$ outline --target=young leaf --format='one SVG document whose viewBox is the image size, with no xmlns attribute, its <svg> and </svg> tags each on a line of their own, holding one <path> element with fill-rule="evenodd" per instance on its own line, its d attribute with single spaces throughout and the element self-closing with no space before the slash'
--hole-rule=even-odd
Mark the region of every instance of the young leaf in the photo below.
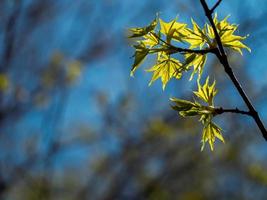
<svg viewBox="0 0 267 200">
<path fill-rule="evenodd" d="M 208 103 L 209 106 L 213 106 L 214 104 L 213 105 L 213 100 L 217 92 L 217 89 L 216 91 L 215 86 L 216 82 L 214 81 L 212 85 L 209 85 L 209 77 L 207 77 L 205 84 L 202 86 L 199 82 L 198 80 L 198 91 L 194 91 L 194 94 L 205 102 Z"/>
<path fill-rule="evenodd" d="M 201 99 L 209 104 L 208 106 L 202 105 L 199 103 L 195 101 L 194 103 L 186 100 L 183 100 L 175 98 L 171 98 L 170 100 L 176 104 L 172 107 L 173 109 L 178 111 L 181 116 L 186 117 L 196 116 L 200 116 L 200 120 L 204 126 L 202 133 L 202 141 L 201 139 L 202 145 L 201 150 L 202 152 L 204 148 L 206 143 L 208 142 L 210 147 L 213 152 L 214 148 L 214 144 L 216 137 L 224 143 L 224 139 L 221 133 L 221 128 L 213 122 L 212 123 L 212 118 L 214 117 L 213 113 L 214 115 L 213 99 L 217 91 L 216 91 L 215 87 L 215 83 L 214 81 L 212 85 L 209 85 L 209 78 L 207 78 L 205 83 L 203 86 L 198 83 L 198 91 L 194 93 Z"/>
<path fill-rule="evenodd" d="M 183 41 L 183 37 L 187 34 L 185 27 L 186 27 L 186 24 L 180 23 L 176 21 L 177 19 L 172 20 L 172 21 L 167 23 L 160 19 L 159 21 L 160 23 L 160 30 L 162 34 L 166 35 L 167 41 L 167 43 L 170 43 L 171 39 L 174 39 L 178 41 Z"/>
<path fill-rule="evenodd" d="M 184 117 L 189 117 L 198 116 L 199 114 L 198 109 L 194 108 L 195 109 L 191 109 L 187 111 L 183 111 L 179 112 L 180 115 Z"/>
<path fill-rule="evenodd" d="M 147 70 L 149 72 L 153 72 L 153 75 L 151 80 L 149 84 L 150 85 L 156 80 L 161 77 L 162 84 L 163 90 L 165 89 L 166 85 L 170 79 L 174 77 L 175 78 L 179 79 L 181 78 L 183 69 L 181 64 L 180 61 L 170 57 L 170 56 L 163 52 L 159 52 L 161 53 L 158 53 L 158 58 L 157 62 L 154 66 Z"/>
<path fill-rule="evenodd" d="M 157 25 L 157 18 L 155 18 L 148 26 L 144 27 L 134 28 L 130 28 L 129 31 L 133 34 L 128 37 L 130 38 L 141 37 L 145 35 L 154 30 Z"/>
<path fill-rule="evenodd" d="M 174 107 L 173 105 L 171 106 L 174 110 L 178 111 L 180 115 L 184 117 L 189 116 L 195 116 L 200 115 L 202 119 L 203 117 L 203 115 L 211 115 L 213 112 L 214 107 L 204 106 L 202 105 L 197 102 L 193 102 L 185 100 L 174 98 L 170 98 L 171 101 L 175 103 Z"/>
<path fill-rule="evenodd" d="M 202 152 L 205 146 L 205 143 L 208 142 L 212 151 L 214 150 L 214 144 L 216 137 L 224 143 L 224 139 L 221 133 L 221 131 L 222 129 L 214 123 L 210 121 L 210 122 L 205 125 L 204 126 L 202 136 L 202 141 L 201 139 L 202 145 L 201 150 Z"/>
<path fill-rule="evenodd" d="M 190 68 L 188 67 L 193 66 L 193 71 L 191 75 L 189 80 L 192 80 L 194 75 L 194 74 L 198 73 L 198 79 L 199 81 L 202 74 L 204 67 L 205 64 L 207 59 L 207 55 L 205 54 L 198 54 L 192 53 L 189 53 L 185 54 L 185 56 L 186 59 L 184 65 L 186 65 L 186 68 Z"/>
<path fill-rule="evenodd" d="M 143 44 L 144 44 L 148 47 L 151 48 L 159 44 L 159 39 L 154 35 L 157 34 L 152 32 L 150 33 L 149 33 L 143 36 L 144 40 L 142 40 Z"/>
<path fill-rule="evenodd" d="M 144 60 L 149 52 L 149 48 L 148 50 L 143 42 L 141 42 L 137 45 L 134 45 L 134 46 L 136 49 L 136 51 L 134 55 L 134 63 L 131 70 L 131 75 L 132 77 L 135 71 Z"/>
<path fill-rule="evenodd" d="M 170 98 L 171 101 L 175 103 L 175 106 L 172 106 L 173 109 L 179 111 L 179 112 L 182 111 L 187 111 L 191 109 L 191 108 L 195 106 L 195 104 L 189 101 L 176 98 Z"/>
<path fill-rule="evenodd" d="M 238 26 L 234 24 L 230 24 L 227 20 L 229 17 L 230 16 L 225 17 L 222 21 L 218 21 L 217 19 L 217 15 L 215 15 L 214 20 L 214 22 L 220 37 L 222 42 L 223 46 L 230 48 L 238 52 L 242 55 L 242 53 L 241 49 L 247 49 L 250 53 L 251 51 L 251 49 L 241 42 L 243 40 L 247 38 L 247 36 L 241 37 L 243 36 L 234 35 L 235 31 L 237 30 Z M 210 38 L 214 40 L 215 36 L 212 28 L 210 25 L 206 25 L 207 31 Z"/>
<path fill-rule="evenodd" d="M 190 48 L 190 49 L 197 48 L 203 49 L 201 48 L 207 43 L 211 43 L 206 35 L 205 29 L 202 30 L 192 18 L 191 20 L 193 26 L 193 30 L 189 29 L 187 29 L 188 33 L 186 38 L 183 40 L 187 42 L 191 45 Z"/>
</svg>

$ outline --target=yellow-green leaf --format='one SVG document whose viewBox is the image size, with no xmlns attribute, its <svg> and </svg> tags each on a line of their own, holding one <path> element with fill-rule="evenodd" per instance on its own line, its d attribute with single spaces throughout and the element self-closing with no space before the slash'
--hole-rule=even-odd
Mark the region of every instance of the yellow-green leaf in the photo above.
<svg viewBox="0 0 267 200">
<path fill-rule="evenodd" d="M 198 91 L 194 91 L 194 94 L 205 102 L 208 103 L 209 106 L 213 106 L 214 104 L 213 105 L 213 100 L 216 94 L 217 94 L 217 89 L 216 91 L 215 86 L 216 82 L 214 80 L 213 84 L 209 85 L 209 77 L 207 77 L 205 84 L 202 86 L 199 82 L 198 80 Z"/>
<path fill-rule="evenodd" d="M 137 45 L 134 45 L 134 46 L 136 50 L 134 56 L 134 63 L 131 70 L 131 75 L 132 77 L 135 71 L 144 60 L 149 52 L 149 48 L 148 50 L 143 42 L 141 42 Z"/>
<path fill-rule="evenodd" d="M 129 38 L 141 37 L 145 35 L 154 30 L 157 25 L 157 18 L 155 18 L 149 25 L 145 27 L 131 28 L 128 30 L 130 31 L 132 35 L 129 36 Z"/>
<path fill-rule="evenodd" d="M 167 39 L 167 43 L 170 43 L 171 39 L 173 39 L 177 41 L 183 41 L 183 37 L 187 34 L 186 28 L 185 30 L 186 24 L 177 22 L 177 19 L 175 19 L 169 22 L 165 22 L 161 19 L 159 19 L 160 25 L 160 32 L 165 35 L 166 35 Z"/>
<path fill-rule="evenodd" d="M 187 69 L 189 69 L 189 67 L 193 66 L 193 70 L 191 76 L 190 75 L 190 80 L 192 80 L 194 75 L 194 74 L 198 73 L 198 80 L 199 80 L 202 74 L 204 67 L 205 64 L 207 59 L 207 55 L 205 54 L 201 54 L 189 53 L 185 55 L 185 57 L 186 59 L 184 64 Z"/>
<path fill-rule="evenodd" d="M 158 59 L 156 64 L 146 71 L 151 72 L 153 72 L 153 75 L 151 80 L 149 84 L 150 85 L 156 80 L 159 78 L 161 78 L 163 90 L 165 89 L 166 85 L 171 78 L 173 78 L 173 77 L 178 79 L 181 78 L 183 69 L 182 66 L 182 64 L 176 59 L 169 57 L 171 56 L 164 53 L 165 52 L 162 52 L 158 53 Z"/>
<path fill-rule="evenodd" d="M 190 110 L 194 105 L 195 107 L 195 104 L 189 101 L 176 98 L 170 98 L 171 101 L 175 103 L 175 105 L 171 107 L 175 110 L 179 111 L 179 112 L 181 111 L 185 111 Z"/>
<path fill-rule="evenodd" d="M 250 53 L 251 51 L 252 50 L 240 41 L 242 41 L 248 37 L 246 36 L 242 36 L 234 35 L 235 31 L 237 30 L 238 26 L 234 24 L 230 24 L 227 20 L 229 17 L 230 16 L 225 17 L 222 21 L 218 21 L 217 19 L 217 15 L 215 15 L 214 19 L 213 19 L 218 32 L 222 42 L 223 46 L 230 48 L 238 52 L 242 55 L 242 53 L 241 49 L 247 49 Z M 210 25 L 206 25 L 208 35 L 214 42 L 212 43 L 216 44 L 215 39 L 214 31 Z"/>
<path fill-rule="evenodd" d="M 202 145 L 201 150 L 202 152 L 205 146 L 205 143 L 208 142 L 211 150 L 213 151 L 214 149 L 214 145 L 216 137 L 224 143 L 224 139 L 221 133 L 221 131 L 222 129 L 214 123 L 210 121 L 210 122 L 205 125 L 203 129 L 202 136 L 202 141 L 201 139 Z"/>
<path fill-rule="evenodd" d="M 184 40 L 190 44 L 190 49 L 197 48 L 203 49 L 202 48 L 205 44 L 210 43 L 208 37 L 206 35 L 205 29 L 202 30 L 192 18 L 191 20 L 193 26 L 193 30 L 189 29 L 190 28 L 186 29 L 188 32 L 186 39 L 185 37 Z"/>
<path fill-rule="evenodd" d="M 148 47 L 153 47 L 159 44 L 159 39 L 154 35 L 157 33 L 149 33 L 143 36 L 144 40 L 142 40 L 143 44 L 144 44 Z"/>
</svg>

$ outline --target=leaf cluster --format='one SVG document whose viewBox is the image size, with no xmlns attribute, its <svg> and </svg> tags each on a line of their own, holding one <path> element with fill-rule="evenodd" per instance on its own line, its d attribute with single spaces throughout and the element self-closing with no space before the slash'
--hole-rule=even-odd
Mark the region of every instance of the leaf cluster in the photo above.
<svg viewBox="0 0 267 200">
<path fill-rule="evenodd" d="M 149 86 L 158 79 L 161 79 L 163 91 L 168 83 L 172 78 L 180 79 L 185 72 L 191 71 L 191 75 L 189 80 L 192 80 L 195 74 L 197 74 L 198 90 L 194 92 L 197 100 L 191 101 L 174 98 L 169 99 L 175 104 L 171 107 L 178 112 L 181 116 L 185 117 L 198 116 L 200 121 L 203 125 L 202 138 L 202 145 L 201 150 L 203 150 L 207 141 L 212 151 L 214 148 L 214 144 L 216 137 L 224 143 L 224 139 L 221 133 L 221 128 L 213 122 L 213 118 L 216 114 L 214 106 L 214 98 L 217 92 L 215 88 L 215 81 L 210 85 L 208 77 L 203 85 L 200 84 L 201 77 L 207 60 L 208 53 L 215 53 L 217 49 L 217 43 L 214 31 L 211 25 L 205 24 L 202 28 L 191 18 L 191 29 L 188 24 L 179 22 L 177 17 L 168 23 L 158 17 L 156 17 L 147 27 L 132 28 L 128 31 L 132 34 L 128 37 L 133 39 L 135 43 L 133 46 L 135 48 L 134 61 L 131 71 L 131 76 L 133 76 L 135 71 L 139 68 L 142 63 L 149 55 L 156 54 L 156 60 L 155 64 L 145 71 L 153 73 Z M 238 52 L 242 55 L 242 49 L 250 50 L 246 45 L 241 42 L 248 36 L 241 36 L 235 35 L 238 26 L 227 21 L 229 16 L 220 21 L 215 13 L 213 21 L 220 38 L 223 46 Z"/>
<path fill-rule="evenodd" d="M 178 17 L 168 23 L 158 17 L 156 17 L 148 26 L 129 29 L 131 35 L 128 37 L 134 39 L 135 44 L 132 46 L 135 48 L 134 61 L 131 71 L 131 76 L 133 76 L 135 71 L 139 68 L 143 61 L 151 54 L 157 54 L 157 58 L 155 64 L 151 68 L 145 71 L 153 73 L 150 83 L 151 84 L 158 79 L 161 78 L 163 90 L 172 78 L 179 79 L 181 78 L 183 73 L 191 70 L 190 80 L 192 80 L 194 75 L 198 73 L 198 80 L 200 79 L 207 59 L 207 52 L 213 52 L 217 45 L 213 30 L 209 24 L 205 24 L 203 28 L 202 28 L 191 18 L 192 28 L 188 28 L 188 24 L 178 22 Z M 245 48 L 250 51 L 248 47 L 241 42 L 243 40 L 247 37 L 238 36 L 234 34 L 238 27 L 236 24 L 231 24 L 226 20 L 230 17 L 228 16 L 221 21 L 217 20 L 217 15 L 215 15 L 214 20 L 215 25 L 222 40 L 223 45 L 226 47 L 242 53 L 241 49 Z M 180 57 L 174 56 L 175 53 L 179 53 Z M 188 47 L 184 48 L 177 47 L 178 45 Z"/>
<path fill-rule="evenodd" d="M 210 146 L 211 150 L 214 150 L 214 144 L 216 137 L 224 143 L 224 139 L 221 133 L 221 128 L 212 121 L 213 118 L 216 114 L 214 106 L 214 98 L 217 93 L 217 91 L 215 88 L 215 80 L 210 86 L 209 81 L 209 76 L 206 80 L 206 81 L 202 86 L 198 81 L 198 90 L 194 92 L 194 93 L 197 98 L 198 99 L 193 102 L 176 98 L 171 98 L 170 100 L 175 104 L 171 107 L 175 110 L 178 111 L 181 116 L 186 117 L 198 116 L 199 117 L 199 121 L 203 124 L 202 139 L 202 141 L 201 139 L 202 145 L 201 150 L 203 150 L 205 146 L 205 143 L 208 142 Z"/>
</svg>

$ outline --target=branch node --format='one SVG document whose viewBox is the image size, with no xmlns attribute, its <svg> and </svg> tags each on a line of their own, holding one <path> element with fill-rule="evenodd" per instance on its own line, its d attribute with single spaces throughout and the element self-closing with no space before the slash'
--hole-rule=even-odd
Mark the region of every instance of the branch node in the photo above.
<svg viewBox="0 0 267 200">
<path fill-rule="evenodd" d="M 222 1 L 223 0 L 218 0 L 214 6 L 210 9 L 211 15 L 215 10 L 215 9 L 219 6 Z"/>
</svg>

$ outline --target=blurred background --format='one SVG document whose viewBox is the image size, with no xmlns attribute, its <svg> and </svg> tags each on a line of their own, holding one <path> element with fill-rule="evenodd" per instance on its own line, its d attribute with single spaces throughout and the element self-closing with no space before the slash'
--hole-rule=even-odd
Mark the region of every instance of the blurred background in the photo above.
<svg viewBox="0 0 267 200">
<path fill-rule="evenodd" d="M 215 151 L 211 152 L 207 146 L 202 153 L 200 149 L 201 127 L 196 119 L 182 119 L 170 107 L 169 97 L 192 98 L 192 90 L 196 89 L 195 81 L 188 82 L 190 74 L 186 75 L 179 81 L 172 80 L 162 92 L 160 80 L 148 88 L 151 75 L 141 70 L 137 71 L 134 78 L 129 77 L 134 50 L 127 39 L 127 28 L 148 25 L 159 11 L 161 18 L 167 21 L 178 16 L 180 21 L 189 23 L 192 16 L 202 26 L 205 22 L 205 16 L 198 0 L 153 1 L 131 0 L 0 0 L 0 199 L 7 200 L 65 200 L 88 199 L 96 200 L 131 199 L 165 200 L 174 199 L 183 200 L 230 199 L 259 200 L 267 198 L 267 144 L 253 121 L 246 116 L 227 114 L 217 117 L 217 123 L 221 125 L 226 143 L 216 143 Z M 217 9 L 219 20 L 230 14 L 230 22 L 239 24 L 239 35 L 250 35 L 245 43 L 252 49 L 252 53 L 244 52 L 243 57 L 235 53 L 228 52 L 229 59 L 241 83 L 267 126 L 267 69 L 266 62 L 267 6 L 265 0 L 241 0 L 229 1 L 223 0 L 222 5 Z M 215 100 L 217 106 L 246 108 L 222 68 L 213 56 L 209 56 L 205 69 L 205 73 L 216 79 L 219 92 Z M 153 61 L 149 60 L 143 64 L 143 69 L 149 68 Z M 209 0 L 208 4 L 213 5 L 216 1 Z"/>
</svg>

